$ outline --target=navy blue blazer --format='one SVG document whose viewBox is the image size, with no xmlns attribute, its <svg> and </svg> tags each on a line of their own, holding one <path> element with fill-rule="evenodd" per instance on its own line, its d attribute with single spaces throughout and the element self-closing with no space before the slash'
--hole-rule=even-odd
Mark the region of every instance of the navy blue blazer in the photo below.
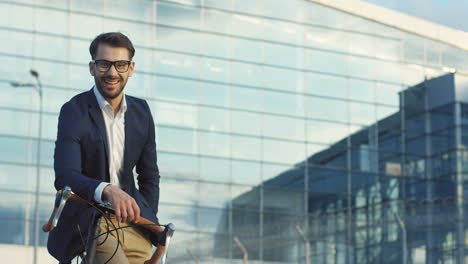
<svg viewBox="0 0 468 264">
<path fill-rule="evenodd" d="M 71 187 L 72 191 L 81 197 L 89 201 L 93 200 L 95 190 L 100 183 L 104 181 L 109 182 L 108 144 L 103 116 L 94 93 L 92 90 L 77 95 L 62 106 L 59 116 L 57 138 L 55 145 L 54 161 L 55 177 L 55 187 L 58 191 L 67 185 Z M 135 199 L 140 208 L 140 215 L 158 224 L 156 215 L 158 211 L 159 189 L 159 174 L 156 151 L 154 122 L 148 104 L 143 100 L 126 95 L 127 109 L 125 116 L 125 136 L 123 170 L 120 182 L 122 189 Z M 50 232 L 47 245 L 49 253 L 61 262 L 68 262 L 83 250 L 83 242 L 79 231 L 86 241 L 91 224 L 96 211 L 87 205 L 79 204 L 73 201 L 69 201 L 63 211 L 56 228 Z M 138 189 L 136 188 L 133 171 L 136 166 Z M 153 244 L 157 242 L 157 237 L 151 237 Z"/>
</svg>

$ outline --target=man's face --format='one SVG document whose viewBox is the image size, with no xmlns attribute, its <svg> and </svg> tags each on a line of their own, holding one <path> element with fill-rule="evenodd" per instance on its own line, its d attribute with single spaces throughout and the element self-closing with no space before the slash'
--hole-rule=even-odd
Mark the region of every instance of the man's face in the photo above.
<svg viewBox="0 0 468 264">
<path fill-rule="evenodd" d="M 128 78 L 133 75 L 135 63 L 132 61 L 129 66 L 128 71 L 121 73 L 117 71 L 114 65 L 111 66 L 109 70 L 105 72 L 99 71 L 97 67 L 94 63 L 90 62 L 89 65 L 89 69 L 92 76 L 94 76 L 95 82 L 97 88 L 104 98 L 109 99 L 113 99 L 118 97 L 122 92 L 127 82 Z M 129 51 L 123 47 L 113 47 L 109 45 L 105 44 L 99 44 L 94 61 L 95 60 L 106 60 L 111 62 L 124 60 L 125 61 L 130 61 Z"/>
</svg>

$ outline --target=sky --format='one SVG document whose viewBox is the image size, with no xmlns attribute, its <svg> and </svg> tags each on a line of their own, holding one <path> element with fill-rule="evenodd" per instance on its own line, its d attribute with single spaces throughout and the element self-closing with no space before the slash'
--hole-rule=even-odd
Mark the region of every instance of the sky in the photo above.
<svg viewBox="0 0 468 264">
<path fill-rule="evenodd" d="M 368 2 L 384 7 L 396 10 L 400 12 L 427 20 L 432 22 L 468 32 L 468 0 L 365 0 Z"/>
</svg>

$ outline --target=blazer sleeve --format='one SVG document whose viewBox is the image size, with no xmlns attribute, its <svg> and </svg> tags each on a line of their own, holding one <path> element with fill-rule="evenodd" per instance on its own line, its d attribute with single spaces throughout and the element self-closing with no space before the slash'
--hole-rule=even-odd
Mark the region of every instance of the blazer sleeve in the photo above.
<svg viewBox="0 0 468 264">
<path fill-rule="evenodd" d="M 149 206 L 155 211 L 156 215 L 158 211 L 159 195 L 159 185 L 160 179 L 159 170 L 157 164 L 157 158 L 155 138 L 155 127 L 153 118 L 148 104 L 144 101 L 145 107 L 148 114 L 148 131 L 144 146 L 139 159 L 136 164 L 137 179 L 140 193 L 141 193 L 149 204 Z"/>
<path fill-rule="evenodd" d="M 80 111 L 79 107 L 72 102 L 68 102 L 62 106 L 59 117 L 58 126 L 57 139 L 55 145 L 54 159 L 55 181 L 55 187 L 57 190 L 62 189 L 66 185 L 70 186 L 73 191 L 81 197 L 90 201 L 93 199 L 95 189 L 101 181 L 82 175 L 82 164 L 81 159 L 82 155 L 81 140 L 82 128 L 83 124 L 82 119 L 83 114 Z"/>
</svg>

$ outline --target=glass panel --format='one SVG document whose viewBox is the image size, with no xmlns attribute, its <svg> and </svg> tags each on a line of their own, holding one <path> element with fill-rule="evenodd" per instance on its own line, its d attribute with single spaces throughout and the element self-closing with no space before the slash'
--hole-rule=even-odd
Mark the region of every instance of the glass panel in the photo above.
<svg viewBox="0 0 468 264">
<path fill-rule="evenodd" d="M 372 104 L 360 103 L 349 102 L 349 107 L 350 122 L 355 124 L 370 125 L 376 122 L 376 109 L 375 105 Z"/>
<path fill-rule="evenodd" d="M 187 80 L 172 78 L 161 77 L 157 77 L 156 82 L 156 89 L 155 93 L 158 98 L 169 100 L 175 100 L 186 103 L 197 103 L 198 95 L 199 82 L 195 81 Z"/>
<path fill-rule="evenodd" d="M 349 113 L 348 110 L 348 103 L 347 101 L 327 99 L 318 97 L 307 96 L 305 99 L 306 107 L 306 114 L 308 118 L 318 119 L 326 121 L 334 121 L 347 122 Z"/>
<path fill-rule="evenodd" d="M 199 132 L 199 150 L 200 154 L 224 157 L 229 157 L 230 151 L 230 144 L 229 135 L 223 134 L 218 134 L 214 132 Z"/>
<path fill-rule="evenodd" d="M 199 179 L 199 166 L 198 162 L 199 158 L 195 156 L 187 155 L 173 154 L 162 151 L 158 151 L 158 165 L 160 173 L 164 177 L 171 177 L 193 179 Z M 183 164 L 183 166 L 180 165 Z"/>
<path fill-rule="evenodd" d="M 200 97 L 199 102 L 204 105 L 227 106 L 229 105 L 229 86 L 220 84 L 216 84 L 205 82 L 201 82 L 200 85 Z"/>
<path fill-rule="evenodd" d="M 312 73 L 305 73 L 305 87 L 306 87 L 305 91 L 310 94 L 337 98 L 346 99 L 348 92 L 348 86 L 347 79 L 343 77 L 338 77 L 329 75 Z"/>
<path fill-rule="evenodd" d="M 264 35 L 265 28 L 265 24 L 264 19 L 258 17 L 250 16 L 243 14 L 233 14 L 231 24 L 231 31 L 232 35 L 248 37 L 258 39 L 262 39 Z M 250 6 L 248 3 L 245 7 Z"/>
<path fill-rule="evenodd" d="M 306 139 L 310 142 L 315 142 L 319 143 L 332 144 L 336 142 L 345 138 L 349 134 L 347 125 L 338 123 L 317 121 L 311 120 L 306 120 L 307 128 L 307 132 Z"/>
<path fill-rule="evenodd" d="M 305 46 L 320 49 L 324 49 L 325 46 L 327 50 L 336 51 L 347 51 L 347 41 L 342 40 L 347 40 L 353 37 L 350 33 L 348 33 L 330 28 L 324 28 L 320 27 L 310 26 L 305 29 L 305 35 L 304 44 Z"/>
<path fill-rule="evenodd" d="M 308 144 L 308 155 L 313 155 L 308 158 L 308 163 L 313 165 L 330 167 L 341 168 L 346 169 L 348 165 L 347 159 L 347 155 L 346 140 L 344 140 L 329 148 L 324 149 L 324 146 Z"/>
<path fill-rule="evenodd" d="M 233 191 L 232 201 L 233 215 L 234 220 L 237 216 L 236 215 L 236 210 L 248 210 L 253 212 L 260 210 L 260 189 L 258 188 L 233 186 Z M 241 227 L 232 227 L 235 229 Z M 251 218 L 250 221 L 254 221 Z M 256 219 L 257 222 L 260 219 Z"/>
<path fill-rule="evenodd" d="M 265 39 L 270 41 L 277 42 L 286 43 L 295 45 L 296 44 L 300 44 L 304 30 L 305 30 L 303 26 L 299 24 L 282 21 L 271 19 L 265 19 L 264 26 L 265 24 Z M 288 8 L 284 9 L 285 13 L 290 10 L 295 8 L 297 4 L 300 4 L 300 1 L 296 1 L 293 6 L 288 4 Z M 277 3 L 273 3 L 272 1 L 268 1 L 269 4 L 277 5 Z M 291 18 L 286 19 L 291 21 Z"/>
<path fill-rule="evenodd" d="M 210 34 L 192 33 L 194 34 L 198 34 L 198 36 L 195 36 L 190 39 L 188 39 L 184 42 L 180 43 L 181 46 L 187 46 L 186 43 L 195 40 L 200 39 L 201 43 L 201 51 L 200 51 L 203 55 L 216 57 L 221 58 L 229 59 L 231 56 L 231 39 L 228 37 Z"/>
<path fill-rule="evenodd" d="M 32 14 L 34 9 L 32 7 L 1 3 L 0 6 L 0 14 L 2 25 L 11 25 L 15 28 L 30 30 L 34 29 L 33 28 L 33 18 L 36 17 Z"/>
<path fill-rule="evenodd" d="M 258 212 L 251 211 L 238 209 L 234 209 L 232 220 L 233 232 L 249 251 L 249 259 L 258 259 L 259 255 L 260 239 L 260 216 Z M 238 246 L 234 243 L 232 243 L 232 259 L 242 259 L 243 255 Z"/>
<path fill-rule="evenodd" d="M 301 95 L 279 93 L 275 92 L 265 91 L 263 93 L 263 109 L 265 112 L 276 113 L 295 116 L 304 116 L 304 107 L 302 97 Z"/>
<path fill-rule="evenodd" d="M 276 188 L 270 187 L 265 186 L 263 193 L 264 205 L 264 211 L 269 213 L 290 214 L 301 215 L 304 211 L 304 192 L 299 190 L 300 188 L 304 189 L 304 174 L 303 172 L 295 176 L 293 172 L 287 172 L 281 176 L 283 180 L 288 185 L 281 183 L 281 178 L 275 179 L 282 188 Z M 294 176 L 294 178 L 290 183 L 285 177 L 290 177 Z M 268 219 L 268 222 L 275 221 L 272 219 Z M 295 190 L 290 189 L 294 188 Z"/>
<path fill-rule="evenodd" d="M 200 10 L 201 9 L 185 5 L 170 4 L 163 2 L 158 2 L 156 7 L 157 13 L 157 21 L 162 24 L 173 26 L 189 28 L 198 30 L 200 27 Z"/>
<path fill-rule="evenodd" d="M 285 141 L 274 140 L 264 139 L 262 148 L 263 150 L 263 160 L 265 161 L 276 162 L 280 163 L 293 164 L 304 160 L 305 156 L 305 145 L 302 143 L 289 142 Z"/>
<path fill-rule="evenodd" d="M 159 150 L 167 151 L 171 151 L 196 154 L 196 143 L 195 134 L 193 130 L 186 130 L 167 127 L 161 126 L 157 126 L 156 137 L 157 135 L 156 141 L 158 145 Z"/>
<path fill-rule="evenodd" d="M 0 65 L 0 79 L 13 81 L 18 82 L 21 80 L 30 80 L 31 77 L 29 73 L 29 69 L 31 69 L 31 61 L 26 59 L 20 58 L 8 57 L 0 55 L 0 58 L 2 62 Z M 1 85 L 10 89 L 11 85 L 5 83 Z"/>
<path fill-rule="evenodd" d="M 196 181 L 187 180 L 183 179 L 177 179 L 167 178 L 161 177 L 161 181 L 160 185 L 165 187 L 160 189 L 160 196 L 161 198 L 160 203 L 162 204 L 166 203 L 184 205 L 193 205 L 197 204 L 200 198 L 199 195 L 199 189 L 200 191 L 199 183 Z M 162 212 L 161 208 L 159 211 Z"/>
<path fill-rule="evenodd" d="M 231 198 L 230 185 L 220 184 L 205 183 L 201 182 L 200 184 L 200 190 L 203 190 L 199 195 L 198 199 L 201 206 L 204 206 L 220 208 L 225 208 L 229 207 Z"/>
<path fill-rule="evenodd" d="M 203 15 L 203 30 L 214 32 L 222 33 L 231 32 L 230 28 L 231 28 L 232 17 L 232 13 L 223 12 L 215 10 L 208 9 L 204 9 L 202 13 Z M 221 6 L 229 6 L 231 2 L 218 1 L 214 0 L 205 0 L 204 3 L 205 6 L 212 6 L 218 4 Z"/>
<path fill-rule="evenodd" d="M 262 177 L 264 182 L 266 182 L 269 180 L 273 178 L 277 178 L 279 176 L 283 173 L 291 169 L 291 166 L 278 164 L 267 163 L 263 163 L 262 166 Z"/>
<path fill-rule="evenodd" d="M 217 232 L 214 236 L 216 238 L 221 237 L 219 227 L 223 225 L 228 225 L 229 215 L 229 211 L 225 210 L 210 208 L 205 208 L 201 207 L 199 210 L 199 223 L 200 230 L 198 231 L 205 232 Z M 204 249 L 207 249 L 203 242 L 202 241 L 202 246 L 205 246 Z M 209 247 L 215 246 L 211 242 Z M 217 240 L 216 243 L 222 243 L 221 241 Z M 212 237 L 210 241 L 213 241 L 213 237 Z"/>
<path fill-rule="evenodd" d="M 61 11 L 55 11 L 55 10 L 36 8 L 34 14 L 35 12 L 35 30 L 42 32 L 50 32 L 50 33 L 66 35 L 68 32 L 68 13 Z M 61 46 L 56 46 L 59 47 Z"/>
<path fill-rule="evenodd" d="M 86 15 L 82 14 L 70 13 L 69 15 L 70 27 L 69 32 L 72 32 L 73 36 L 80 37 L 88 39 L 92 39 L 96 36 L 102 33 L 103 25 L 103 18 L 99 16 Z M 72 4 L 76 1 L 71 1 Z M 93 11 L 95 13 L 97 9 Z"/>
<path fill-rule="evenodd" d="M 259 111 L 261 106 L 261 90 L 253 89 L 249 89 L 238 87 L 234 87 L 231 91 L 231 106 L 234 108 L 246 109 L 255 111 Z"/>
<path fill-rule="evenodd" d="M 198 128 L 203 130 L 229 132 L 230 128 L 230 116 L 228 111 L 220 109 L 204 107 L 198 107 L 199 115 Z"/>
<path fill-rule="evenodd" d="M 264 52 L 264 44 L 261 42 L 242 39 L 236 38 L 231 38 L 232 52 L 232 57 L 238 60 L 248 61 L 258 63 L 264 63 L 266 60 L 266 51 Z"/>
<path fill-rule="evenodd" d="M 298 54 L 302 55 L 302 49 L 298 49 L 294 47 L 289 46 L 266 43 L 264 44 L 265 60 L 266 64 L 282 66 L 290 68 L 302 68 L 302 60 L 297 60 L 296 62 L 296 57 L 300 58 L 303 56 L 297 56 Z"/>
<path fill-rule="evenodd" d="M 236 133 L 250 135 L 254 135 L 261 136 L 261 115 L 256 113 L 243 112 L 239 111 L 230 111 L 231 117 L 231 129 L 232 133 Z"/>
<path fill-rule="evenodd" d="M 337 54 L 329 52 L 325 52 L 317 50 L 306 50 L 304 56 L 306 56 L 306 68 L 313 71 L 325 73 L 332 73 L 337 74 L 346 75 L 348 71 L 347 66 L 347 61 L 349 60 L 346 55 L 341 54 Z M 359 66 L 362 67 L 362 64 Z"/>
<path fill-rule="evenodd" d="M 419 63 L 423 64 L 425 63 L 424 44 L 424 39 L 421 37 L 412 34 L 404 33 L 403 34 L 404 39 L 403 42 L 403 47 L 404 59 L 407 61 Z"/>
<path fill-rule="evenodd" d="M 70 65 L 70 64 L 66 66 L 69 70 L 68 75 L 69 73 L 68 79 L 66 83 L 62 83 L 60 86 L 64 85 L 65 84 L 69 87 L 78 91 L 83 91 L 91 89 L 91 88 L 94 84 L 94 80 L 89 74 L 89 69 L 87 64 L 78 65 Z M 69 94 L 70 98 L 73 94 L 73 92 L 72 92 Z"/>
<path fill-rule="evenodd" d="M 0 125 L 0 130 L 3 135 L 20 136 L 28 137 L 29 136 L 36 137 L 37 139 L 38 133 L 37 118 L 35 113 L 27 112 L 23 112 L 8 110 L 0 110 L 0 116 L 3 121 Z M 17 120 L 22 120 L 27 122 L 17 122 Z"/>
<path fill-rule="evenodd" d="M 305 120 L 301 119 L 283 117 L 264 114 L 262 117 L 263 131 L 263 135 L 267 137 L 281 138 L 286 139 L 302 141 L 306 140 L 305 139 Z"/>
<path fill-rule="evenodd" d="M 183 55 L 164 52 L 155 52 L 154 57 L 154 67 L 158 70 L 158 74 L 161 75 L 163 74 L 175 76 L 183 76 L 186 78 L 192 78 L 199 79 L 200 61 L 199 57 L 187 56 Z"/>
<path fill-rule="evenodd" d="M 401 86 L 381 83 L 376 83 L 376 87 L 375 91 L 376 97 L 376 102 L 379 103 L 395 106 L 399 106 L 399 93 L 402 89 L 401 90 Z"/>
<path fill-rule="evenodd" d="M 198 209 L 191 206 L 185 206 L 165 204 L 165 203 L 160 201 L 160 204 L 158 214 L 158 218 L 162 223 L 166 222 L 170 222 L 177 223 L 178 232 L 183 231 L 198 231 L 197 221 L 198 217 Z M 169 198 L 167 201 L 172 203 Z M 161 188 L 162 190 L 166 188 Z M 162 199 L 164 197 L 161 195 Z"/>
<path fill-rule="evenodd" d="M 348 88 L 349 94 L 349 99 L 360 101 L 373 102 L 375 101 L 375 97 L 376 92 L 374 88 L 375 86 L 374 82 L 369 81 L 365 81 L 353 79 L 349 79 L 348 82 L 349 90 Z"/>
<path fill-rule="evenodd" d="M 231 166 L 232 182 L 238 184 L 242 184 L 255 185 L 260 184 L 261 180 L 261 164 L 257 162 L 244 161 L 232 160 L 231 162 Z M 237 197 L 236 193 L 237 189 L 233 186 L 233 197 Z M 244 187 L 240 187 L 241 191 L 245 188 Z"/>
<path fill-rule="evenodd" d="M 228 159 L 217 158 L 201 157 L 200 160 L 200 178 L 207 181 L 222 182 L 226 183 L 231 181 L 230 162 Z"/>
<path fill-rule="evenodd" d="M 263 15 L 265 11 L 265 1 L 263 0 L 259 0 L 252 3 L 252 1 L 244 0 L 238 0 L 234 1 L 234 10 L 232 11 L 236 11 L 244 13 L 254 14 L 259 15 Z"/>
<path fill-rule="evenodd" d="M 35 190 L 36 167 L 22 165 L 22 166 L 6 164 L 0 163 L 0 184 L 3 190 L 28 191 L 33 192 L 31 191 Z"/>
<path fill-rule="evenodd" d="M 105 5 L 105 13 L 111 14 L 111 16 L 121 19 L 129 19 L 150 22 L 152 22 L 153 18 L 153 3 L 150 1 L 136 0 L 138 1 L 130 0 L 117 0 L 119 1 L 114 1 L 110 4 Z"/>
<path fill-rule="evenodd" d="M 190 128 L 195 128 L 197 125 L 198 116 L 197 118 L 197 107 L 189 105 L 168 103 L 164 102 L 156 101 L 149 104 L 154 113 L 153 117 L 158 125 L 173 125 L 185 127 Z"/>
<path fill-rule="evenodd" d="M 262 79 L 258 77 L 262 75 L 262 69 L 260 65 L 255 65 L 243 63 L 231 62 L 231 77 L 232 83 L 247 85 L 252 86 L 260 87 L 262 83 Z"/>
<path fill-rule="evenodd" d="M 317 203 L 312 203 L 308 205 L 312 208 L 316 208 L 322 206 L 325 204 L 340 198 L 343 194 L 344 196 L 347 192 L 347 175 L 346 171 L 342 170 L 338 170 L 325 168 L 313 167 L 308 167 L 309 187 L 309 199 L 312 199 L 312 201 L 317 201 Z"/>
<path fill-rule="evenodd" d="M 263 73 L 266 78 L 263 78 L 263 84 L 268 88 L 283 90 L 294 92 L 302 92 L 302 88 L 300 85 L 300 78 L 302 78 L 302 73 L 287 69 L 276 68 L 272 67 L 264 66 L 263 69 Z"/>
<path fill-rule="evenodd" d="M 68 1 L 70 6 L 71 11 L 72 10 L 83 11 L 88 13 L 101 14 L 103 13 L 104 9 L 105 2 L 98 0 L 93 0 L 89 1 L 85 1 L 87 2 L 81 1 Z"/>
<path fill-rule="evenodd" d="M 397 107 L 393 107 L 377 106 L 376 109 L 376 115 L 377 115 L 376 119 L 380 121 L 381 120 L 388 118 L 400 117 L 399 116 L 399 108 Z M 391 116 L 393 117 L 390 117 Z"/>
<path fill-rule="evenodd" d="M 68 74 L 69 68 L 67 64 L 58 63 L 42 61 L 37 60 L 33 62 L 32 68 L 37 69 L 40 75 L 41 80 L 44 86 L 48 85 L 52 85 L 56 86 L 63 87 L 63 85 L 68 83 Z M 88 71 L 83 75 L 81 75 L 81 79 L 83 79 L 83 76 L 90 76 Z M 89 87 L 88 85 L 84 87 Z"/>
<path fill-rule="evenodd" d="M 23 56 L 32 56 L 32 38 L 33 40 L 32 34 L 25 33 L 21 32 L 17 32 L 10 30 L 0 29 L 0 41 L 2 44 L 2 53 L 13 55 L 13 54 Z M 0 9 L 4 7 L 0 4 Z M 1 25 L 5 25 L 4 23 Z"/>
<path fill-rule="evenodd" d="M 261 138 L 251 137 L 235 136 L 231 136 L 232 157 L 234 158 L 252 160 L 261 160 Z"/>
<path fill-rule="evenodd" d="M 208 80 L 218 82 L 228 83 L 230 79 L 231 70 L 229 62 L 225 60 L 221 60 L 204 57 L 199 65 L 195 66 L 199 68 L 196 69 L 200 71 L 200 78 L 203 80 Z"/>
<path fill-rule="evenodd" d="M 72 62 L 84 64 L 90 61 L 91 57 L 89 51 L 90 41 L 77 40 L 73 39 L 69 39 L 70 50 L 73 50 L 73 52 L 70 52 L 69 57 L 69 61 Z"/>
<path fill-rule="evenodd" d="M 190 31 L 173 28 L 171 28 L 160 26 L 156 26 L 156 32 L 157 36 L 156 39 L 156 48 L 168 50 L 173 50 L 183 52 L 200 53 L 200 45 L 198 40 L 199 38 L 199 33 Z M 188 42 L 191 45 L 187 45 Z"/>
<path fill-rule="evenodd" d="M 4 136 L 0 136 L 0 143 L 3 147 L 2 146 L 3 151 L 0 152 L 0 160 L 6 162 L 19 163 L 23 163 L 27 162 L 32 163 L 37 163 L 36 160 L 37 142 L 33 140 L 29 139 L 19 138 Z"/>
</svg>

